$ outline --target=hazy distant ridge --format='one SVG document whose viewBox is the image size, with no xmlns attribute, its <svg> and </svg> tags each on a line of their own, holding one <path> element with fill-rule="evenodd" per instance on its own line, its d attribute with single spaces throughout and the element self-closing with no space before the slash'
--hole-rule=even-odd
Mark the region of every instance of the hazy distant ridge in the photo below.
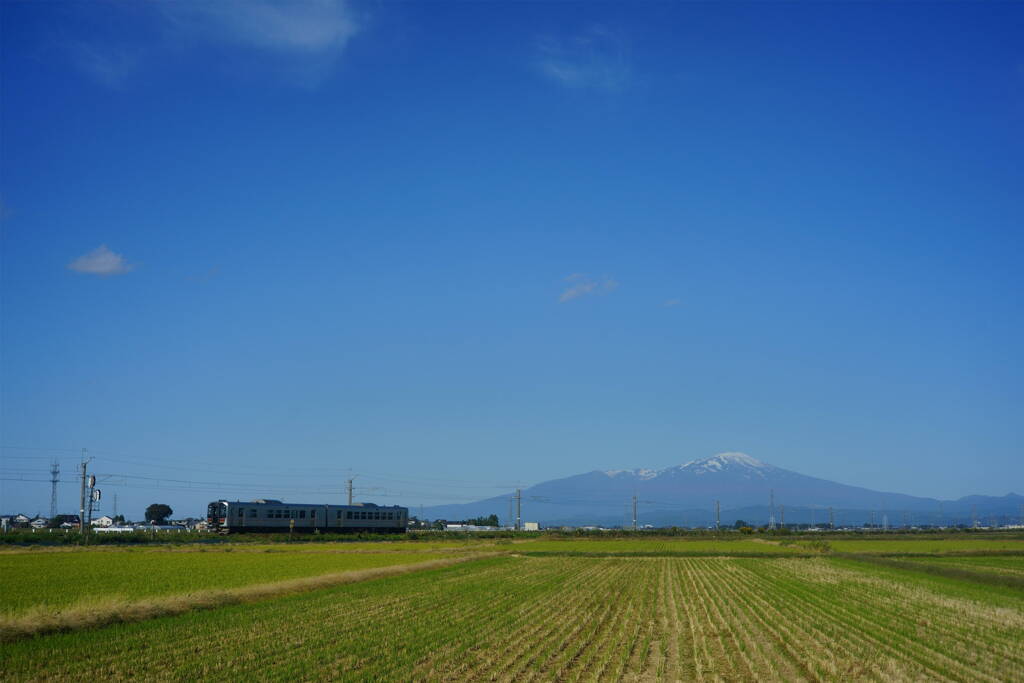
<svg viewBox="0 0 1024 683">
<path fill-rule="evenodd" d="M 838 524 L 858 524 L 869 520 L 874 512 L 876 522 L 897 526 L 905 521 L 918 524 L 967 522 L 973 513 L 986 525 L 992 516 L 1016 519 L 1024 497 L 1012 493 L 1002 497 L 970 495 L 952 502 L 867 489 L 812 477 L 764 463 L 743 453 L 725 453 L 659 470 L 648 469 L 595 471 L 541 483 L 523 490 L 523 519 L 548 524 L 625 524 L 629 519 L 630 502 L 634 494 L 639 498 L 640 523 L 660 525 L 704 525 L 713 522 L 714 500 L 720 501 L 723 524 L 741 518 L 756 524 L 768 521 L 770 492 L 774 490 L 776 506 L 784 506 L 786 522 L 826 521 L 830 506 Z M 494 513 L 505 520 L 509 514 L 508 494 L 472 503 L 426 507 L 422 513 L 428 518 L 458 519 Z M 777 522 L 782 510 L 776 509 Z"/>
</svg>

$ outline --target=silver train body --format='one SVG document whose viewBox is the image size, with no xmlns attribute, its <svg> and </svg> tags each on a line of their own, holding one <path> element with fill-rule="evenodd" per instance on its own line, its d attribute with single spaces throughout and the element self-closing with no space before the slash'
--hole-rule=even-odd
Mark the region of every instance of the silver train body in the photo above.
<svg viewBox="0 0 1024 683">
<path fill-rule="evenodd" d="M 380 506 L 370 503 L 350 505 L 298 504 L 269 499 L 260 499 L 250 502 L 221 500 L 212 502 L 208 505 L 207 521 L 211 529 L 226 533 L 249 532 L 286 532 L 290 531 L 311 533 L 317 531 L 324 533 L 364 532 L 383 533 L 405 533 L 408 523 L 408 508 L 396 506 Z"/>
</svg>

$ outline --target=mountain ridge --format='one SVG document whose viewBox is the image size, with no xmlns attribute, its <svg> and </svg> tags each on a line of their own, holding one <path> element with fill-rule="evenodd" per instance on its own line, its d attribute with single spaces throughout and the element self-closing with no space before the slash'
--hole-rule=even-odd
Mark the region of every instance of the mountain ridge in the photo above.
<svg viewBox="0 0 1024 683">
<path fill-rule="evenodd" d="M 805 475 L 760 461 L 744 453 L 728 452 L 660 469 L 597 470 L 539 483 L 522 491 L 523 518 L 546 524 L 578 525 L 583 524 L 630 525 L 632 496 L 638 497 L 638 511 L 643 522 L 656 525 L 701 526 L 714 522 L 712 510 L 718 500 L 722 523 L 732 523 L 740 512 L 761 517 L 750 523 L 766 523 L 772 513 L 770 505 L 774 492 L 775 515 L 796 523 L 805 523 L 829 511 L 840 514 L 836 524 L 882 523 L 888 519 L 891 526 L 916 517 L 919 523 L 954 524 L 963 522 L 965 515 L 1004 518 L 1016 517 L 1024 498 L 1013 493 L 1000 497 L 971 495 L 952 501 L 868 489 Z M 507 522 L 509 497 L 499 496 L 470 503 L 424 507 L 424 516 L 431 519 L 460 519 L 495 513 Z"/>
</svg>

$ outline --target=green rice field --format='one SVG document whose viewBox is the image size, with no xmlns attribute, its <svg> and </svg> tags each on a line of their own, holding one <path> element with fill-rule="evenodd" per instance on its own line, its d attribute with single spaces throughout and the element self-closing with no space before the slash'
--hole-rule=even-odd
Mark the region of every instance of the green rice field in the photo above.
<svg viewBox="0 0 1024 683">
<path fill-rule="evenodd" d="M 173 613 L 115 615 L 101 625 L 68 621 L 56 629 L 8 637 L 0 645 L 0 680 L 154 679 L 159 680 L 724 680 L 728 681 L 871 680 L 1024 681 L 1024 563 L 1010 540 L 983 544 L 941 540 L 833 541 L 828 545 L 743 538 L 733 540 L 660 538 L 570 539 L 541 537 L 500 542 L 489 540 L 433 546 L 416 543 L 283 545 L 199 552 L 163 548 L 0 552 L 0 569 L 6 581 L 0 604 L 9 616 L 46 605 L 73 611 L 95 596 L 127 600 L 182 596 L 214 586 L 227 589 L 350 572 L 360 579 L 342 584 L 308 584 L 279 595 L 271 591 L 232 603 L 185 605 Z M 84 572 L 89 576 L 87 593 L 39 580 Z M 906 557 L 879 549 L 899 546 Z"/>
</svg>

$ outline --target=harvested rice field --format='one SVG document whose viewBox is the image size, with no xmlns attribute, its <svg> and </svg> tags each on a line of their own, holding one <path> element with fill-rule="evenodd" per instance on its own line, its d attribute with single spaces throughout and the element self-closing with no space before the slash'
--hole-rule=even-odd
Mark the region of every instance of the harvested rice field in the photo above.
<svg viewBox="0 0 1024 683">
<path fill-rule="evenodd" d="M 156 679 L 161 680 L 635 680 L 1024 680 L 1024 588 L 985 577 L 1019 577 L 1019 556 L 910 558 L 906 560 L 832 553 L 750 556 L 745 545 L 713 556 L 680 556 L 674 546 L 632 547 L 636 539 L 615 554 L 596 541 L 591 554 L 579 552 L 588 541 L 573 541 L 572 552 L 557 553 L 541 542 L 533 554 L 528 543 L 486 547 L 487 553 L 452 553 L 433 560 L 434 553 L 379 553 L 405 565 L 368 569 L 356 562 L 347 581 L 337 566 L 329 567 L 331 579 L 163 613 L 117 616 L 93 625 L 72 623 L 35 633 L 6 631 L 0 649 L 0 680 Z M 274 553 L 246 553 L 247 560 L 274 562 Z M 331 553 L 281 553 L 308 561 Z M 168 554 L 177 557 L 205 557 L 196 553 Z"/>
</svg>

